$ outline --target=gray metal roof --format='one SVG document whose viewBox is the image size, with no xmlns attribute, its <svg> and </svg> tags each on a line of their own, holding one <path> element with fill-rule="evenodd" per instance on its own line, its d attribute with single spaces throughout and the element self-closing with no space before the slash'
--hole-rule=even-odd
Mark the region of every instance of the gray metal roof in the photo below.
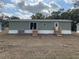
<svg viewBox="0 0 79 59">
<path fill-rule="evenodd" d="M 59 21 L 63 22 L 61 21 L 68 22 L 72 22 L 72 20 L 62 19 L 32 19 L 34 20 L 30 19 L 9 19 L 6 21 Z"/>
</svg>

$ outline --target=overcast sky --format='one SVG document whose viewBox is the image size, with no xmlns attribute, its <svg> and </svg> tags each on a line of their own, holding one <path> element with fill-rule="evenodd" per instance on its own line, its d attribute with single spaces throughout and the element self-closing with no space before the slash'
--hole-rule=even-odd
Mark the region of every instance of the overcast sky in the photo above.
<svg viewBox="0 0 79 59">
<path fill-rule="evenodd" d="M 64 8 L 66 10 L 73 8 L 73 3 L 77 3 L 78 0 L 0 0 L 0 8 L 1 6 L 0 11 L 1 12 L 6 15 L 10 16 L 14 15 L 22 18 L 26 18 L 26 19 L 30 18 L 31 15 L 37 13 L 37 12 L 41 12 L 45 15 L 48 15 L 50 10 L 50 12 L 54 11 L 57 11 L 62 8 Z"/>
</svg>

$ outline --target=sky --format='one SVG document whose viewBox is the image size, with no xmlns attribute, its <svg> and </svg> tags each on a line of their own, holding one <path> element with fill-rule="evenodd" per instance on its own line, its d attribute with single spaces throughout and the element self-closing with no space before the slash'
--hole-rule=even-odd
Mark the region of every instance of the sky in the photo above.
<svg viewBox="0 0 79 59">
<path fill-rule="evenodd" d="M 46 16 L 47 16 L 53 11 L 57 11 L 64 8 L 66 10 L 74 8 L 73 4 L 76 3 L 78 3 L 79 1 L 79 0 L 0 0 L 0 13 L 5 14 L 3 15 L 13 16 L 17 16 L 24 19 L 30 19 L 30 16 L 36 13 L 40 12 L 44 14 Z"/>
</svg>

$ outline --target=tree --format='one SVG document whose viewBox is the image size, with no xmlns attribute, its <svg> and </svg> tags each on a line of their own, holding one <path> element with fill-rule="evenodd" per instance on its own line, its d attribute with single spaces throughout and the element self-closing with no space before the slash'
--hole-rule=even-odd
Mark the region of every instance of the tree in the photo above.
<svg viewBox="0 0 79 59">
<path fill-rule="evenodd" d="M 51 15 L 47 17 L 46 18 L 43 14 L 42 16 L 42 13 L 36 13 L 34 16 L 33 14 L 31 18 L 34 19 L 64 19 L 73 20 L 71 21 L 79 23 L 79 9 L 71 9 L 73 10 L 70 9 L 66 11 L 61 12 L 63 11 L 56 11 L 55 13 L 55 11 L 51 13 Z"/>
<path fill-rule="evenodd" d="M 31 18 L 34 19 L 36 19 L 34 14 L 33 16 L 32 14 Z"/>
<path fill-rule="evenodd" d="M 53 19 L 60 19 L 60 13 L 62 12 L 58 11 L 56 12 L 52 12 L 51 15 Z"/>
<path fill-rule="evenodd" d="M 13 19 L 21 19 L 19 17 L 13 16 L 9 18 Z"/>
<path fill-rule="evenodd" d="M 70 14 L 70 18 L 72 21 L 72 31 L 76 31 L 77 26 L 76 25 L 78 22 L 79 24 L 79 9 L 73 9 L 68 13 Z"/>
<path fill-rule="evenodd" d="M 73 9 L 71 12 L 71 18 L 72 20 L 77 22 L 78 24 L 79 20 L 79 9 Z"/>
<path fill-rule="evenodd" d="M 55 11 L 57 12 L 52 12 L 50 16 L 46 17 L 46 19 L 60 19 L 60 16 L 61 12 L 59 11 Z"/>
<path fill-rule="evenodd" d="M 44 19 L 46 17 L 41 13 L 36 13 L 36 14 L 31 16 L 32 19 Z"/>
<path fill-rule="evenodd" d="M 63 12 L 61 15 L 61 19 L 69 19 L 70 18 L 70 14 L 67 12 Z"/>
</svg>

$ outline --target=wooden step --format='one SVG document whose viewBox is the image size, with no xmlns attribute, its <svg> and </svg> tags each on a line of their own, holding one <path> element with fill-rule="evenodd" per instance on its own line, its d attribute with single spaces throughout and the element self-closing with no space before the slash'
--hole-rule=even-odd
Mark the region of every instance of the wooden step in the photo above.
<svg viewBox="0 0 79 59">
<path fill-rule="evenodd" d="M 32 32 L 32 36 L 38 36 L 38 31 L 37 30 L 33 30 Z"/>
<path fill-rule="evenodd" d="M 63 35 L 60 34 L 56 36 L 60 37 Z"/>
<path fill-rule="evenodd" d="M 54 33 L 59 37 L 61 37 L 62 36 L 61 31 L 62 30 L 55 31 L 54 29 Z"/>
</svg>

